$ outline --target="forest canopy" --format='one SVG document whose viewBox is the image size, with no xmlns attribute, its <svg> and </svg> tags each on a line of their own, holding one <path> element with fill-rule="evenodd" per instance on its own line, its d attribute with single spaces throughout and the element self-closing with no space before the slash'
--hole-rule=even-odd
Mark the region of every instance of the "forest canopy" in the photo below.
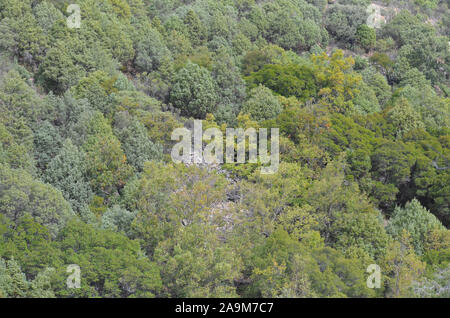
<svg viewBox="0 0 450 318">
<path fill-rule="evenodd" d="M 49 0 L 0 0 L 0 298 L 38 297 L 449 297 L 450 269 L 450 92 L 449 1 L 429 0 L 404 1 L 319 0 L 78 0 L 81 27 L 68 27 L 75 11 L 67 9 L 71 1 Z M 172 133 L 177 127 L 193 128 L 193 120 L 203 120 L 203 129 L 214 128 L 280 128 L 280 166 L 274 175 L 261 175 L 261 162 L 219 166 L 175 164 L 171 159 Z M 372 289 L 367 282 L 367 268 L 373 263 L 381 268 L 381 285 Z M 68 265 L 80 266 L 81 288 L 67 288 Z"/>
</svg>

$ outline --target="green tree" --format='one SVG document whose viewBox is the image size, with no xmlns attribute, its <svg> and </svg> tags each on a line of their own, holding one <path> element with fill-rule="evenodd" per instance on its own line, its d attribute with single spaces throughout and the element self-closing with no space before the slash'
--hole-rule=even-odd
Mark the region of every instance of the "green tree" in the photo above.
<svg viewBox="0 0 450 318">
<path fill-rule="evenodd" d="M 64 197 L 71 205 L 74 210 L 79 213 L 90 201 L 93 194 L 87 178 L 87 166 L 85 153 L 72 143 L 70 139 L 67 139 L 59 152 L 50 162 L 44 176 L 44 180 L 52 185 L 61 191 Z"/>
<path fill-rule="evenodd" d="M 377 112 L 381 110 L 375 91 L 369 86 L 365 82 L 361 82 L 358 88 L 359 94 L 355 96 L 354 103 L 354 107 L 356 111 L 362 114 L 369 114 Z"/>
<path fill-rule="evenodd" d="M 161 160 L 163 150 L 161 146 L 152 142 L 145 126 L 134 118 L 129 118 L 123 113 L 118 113 L 115 120 L 116 134 L 121 142 L 123 150 L 127 158 L 128 163 L 135 167 L 138 171 L 142 171 L 145 162 L 153 160 Z"/>
<path fill-rule="evenodd" d="M 218 97 L 216 91 L 216 85 L 211 75 L 207 69 L 192 63 L 188 62 L 186 66 L 177 72 L 173 81 L 173 86 L 170 93 L 170 100 L 173 105 L 181 110 L 181 114 L 185 116 L 191 116 L 195 118 L 204 119 L 207 113 L 212 113 L 216 110 Z"/>
<path fill-rule="evenodd" d="M 53 3 L 47 1 L 43 1 L 35 6 L 33 9 L 33 12 L 35 16 L 37 24 L 41 27 L 45 34 L 49 34 L 56 22 L 64 19 L 64 15 L 55 7 Z"/>
<path fill-rule="evenodd" d="M 356 38 L 359 45 L 360 45 L 367 50 L 371 49 L 375 46 L 376 42 L 376 33 L 374 29 L 369 27 L 365 24 L 361 24 L 363 25 L 358 26 L 356 33 Z"/>
<path fill-rule="evenodd" d="M 55 296 L 51 288 L 50 279 L 53 269 L 49 268 L 38 274 L 32 281 L 28 281 L 25 274 L 21 270 L 21 268 L 17 261 L 13 259 L 5 261 L 3 258 L 0 258 L 0 297 L 7 298 L 54 298 Z"/>
<path fill-rule="evenodd" d="M 420 298 L 446 298 L 450 297 L 450 294 L 448 290 L 448 282 L 450 279 L 450 268 L 448 267 L 439 271 L 438 269 L 431 279 L 426 278 L 421 282 L 416 283 L 413 287 L 414 292 L 414 296 Z"/>
<path fill-rule="evenodd" d="M 379 105 L 383 108 L 389 100 L 392 94 L 391 91 L 392 90 L 387 81 L 386 77 L 381 74 L 373 67 L 368 67 L 361 72 L 364 81 L 374 92 L 378 100 Z M 363 93 L 362 89 L 359 91 Z"/>
<path fill-rule="evenodd" d="M 410 180 L 411 172 L 411 168 L 415 161 L 415 156 L 412 148 L 399 141 L 396 142 L 384 140 L 371 155 L 373 178 L 384 183 L 390 183 L 399 186 L 406 183 Z"/>
<path fill-rule="evenodd" d="M 319 99 L 320 97 L 319 103 L 334 111 L 337 111 L 342 113 L 353 109 L 353 100 L 355 96 L 359 92 L 357 88 L 362 79 L 360 75 L 350 69 L 354 66 L 354 61 L 352 57 L 345 58 L 342 50 L 337 50 L 329 57 L 325 52 L 319 55 L 312 55 L 312 61 L 314 65 L 314 71 L 317 81 L 317 85 L 320 89 L 318 93 Z"/>
<path fill-rule="evenodd" d="M 234 281 L 240 277 L 240 260 L 239 256 L 235 254 L 231 248 L 222 242 L 217 235 L 215 227 L 207 224 L 196 223 L 185 227 L 181 227 L 171 238 L 159 243 L 155 251 L 155 259 L 161 267 L 161 271 L 165 291 L 164 295 L 174 297 L 237 297 Z"/>
<path fill-rule="evenodd" d="M 387 276 L 388 293 L 388 297 L 408 297 L 412 295 L 413 282 L 419 279 L 424 272 L 425 268 L 425 264 L 421 261 L 414 252 L 414 248 L 411 246 L 409 234 L 404 230 L 401 234 L 399 241 L 393 241 L 388 248 L 385 258 L 384 258 L 382 267 Z"/>
<path fill-rule="evenodd" d="M 254 266 L 250 291 L 257 294 L 249 294 L 254 296 L 271 297 L 368 297 L 373 296 L 373 291 L 367 288 L 363 270 L 359 260 L 347 258 L 337 251 L 319 244 L 313 248 L 302 242 L 294 241 L 285 231 L 277 230 L 266 240 L 264 244 L 255 248 L 252 260 Z"/>
<path fill-rule="evenodd" d="M 117 205 L 116 205 L 109 209 L 103 214 L 101 222 L 101 226 L 103 229 L 107 229 L 111 231 L 117 232 L 121 232 L 127 235 L 131 235 L 131 225 L 136 215 L 136 212 L 131 212 L 125 209 L 124 209 Z"/>
<path fill-rule="evenodd" d="M 259 71 L 250 75 L 246 79 L 250 87 L 253 88 L 260 84 L 261 84 L 269 88 L 275 92 L 286 97 L 294 96 L 303 101 L 308 100 L 317 94 L 316 82 L 313 70 L 309 67 L 301 65 L 291 64 L 287 64 L 285 65 L 266 65 Z"/>
<path fill-rule="evenodd" d="M 387 114 L 387 118 L 388 122 L 392 123 L 396 131 L 395 136 L 400 137 L 404 134 L 413 129 L 417 129 L 424 128 L 424 125 L 420 118 L 420 115 L 416 112 L 414 110 L 409 103 L 405 98 L 400 98 L 396 102 L 392 108 L 388 110 Z"/>
<path fill-rule="evenodd" d="M 195 46 L 199 46 L 203 44 L 207 39 L 207 29 L 198 16 L 195 11 L 189 10 L 185 16 L 183 22 L 188 30 L 186 30 L 191 43 Z"/>
<path fill-rule="evenodd" d="M 344 45 L 348 47 L 352 45 L 357 39 L 357 30 L 359 26 L 365 23 L 367 19 L 366 8 L 365 6 L 344 5 L 339 4 L 335 4 L 330 6 L 325 15 L 325 24 L 329 33 L 338 40 L 343 42 Z"/>
<path fill-rule="evenodd" d="M 117 67 L 117 62 L 113 60 L 111 53 L 101 47 L 97 41 L 86 42 L 76 36 L 71 37 L 71 34 L 55 43 L 48 51 L 39 67 L 37 77 L 39 82 L 48 90 L 60 94 L 77 84 L 80 79 L 86 76 L 87 73 L 99 70 L 103 70 L 108 73 L 113 73 Z M 87 8 L 86 12 L 91 11 Z"/>
<path fill-rule="evenodd" d="M 272 91 L 268 88 L 262 85 L 259 85 L 250 91 L 248 100 L 244 103 L 241 112 L 245 114 L 249 114 L 254 120 L 261 121 L 268 119 L 272 119 L 282 112 L 282 106 L 280 102 L 277 97 L 273 95 Z"/>
<path fill-rule="evenodd" d="M 278 45 L 286 49 L 291 49 L 299 52 L 302 48 L 307 50 L 315 44 L 327 42 L 327 35 L 321 31 L 320 24 L 321 15 L 318 9 L 305 1 L 285 0 L 286 1 L 266 2 L 261 6 L 253 6 L 250 15 L 250 19 L 257 27 L 267 41 Z"/>
<path fill-rule="evenodd" d="M 36 122 L 40 117 L 42 110 L 42 101 L 36 92 L 30 86 L 17 70 L 10 70 L 5 76 L 0 84 L 0 107 L 7 113 L 11 112 L 11 115 L 17 118 L 23 117 L 29 125 Z"/>
<path fill-rule="evenodd" d="M 10 169 L 4 166 L 0 166 L 0 179 L 1 183 L 0 194 L 0 212 L 5 215 L 17 225 L 20 219 L 26 215 L 30 215 L 39 223 L 48 227 L 53 236 L 57 234 L 68 220 L 73 214 L 71 207 L 64 199 L 61 193 L 51 186 L 43 183 L 39 181 L 33 180 L 32 176 L 23 170 Z"/>
<path fill-rule="evenodd" d="M 386 246 L 388 242 L 388 238 L 383 226 L 379 213 L 361 193 L 357 185 L 350 183 L 344 179 L 343 163 L 339 161 L 329 164 L 322 172 L 322 177 L 313 183 L 307 194 L 307 201 L 314 209 L 317 216 L 318 226 L 322 236 L 328 244 L 350 254 L 353 249 L 359 249 L 361 257 L 361 251 L 372 258 L 380 258 L 385 252 Z"/>
<path fill-rule="evenodd" d="M 121 147 L 121 144 L 118 138 L 112 134 L 111 128 L 109 126 L 108 132 L 95 134 L 88 137 L 82 148 L 85 152 L 88 165 L 87 170 L 88 179 L 90 180 L 93 190 L 102 195 L 110 195 L 116 193 L 118 189 L 124 186 L 128 177 L 132 174 L 132 169 L 127 163 L 127 159 Z"/>
<path fill-rule="evenodd" d="M 403 10 L 398 14 L 385 26 L 384 31 L 385 35 L 392 37 L 400 48 L 397 60 L 409 64 L 409 67 L 414 67 L 423 72 L 427 77 L 434 84 L 445 81 L 445 73 L 448 73 L 448 61 L 450 57 L 448 49 L 448 39 L 443 36 L 439 36 L 433 26 L 425 22 L 420 15 L 411 14 L 408 10 Z"/>
<path fill-rule="evenodd" d="M 101 111 L 106 116 L 113 114 L 115 110 L 114 106 L 114 98 L 112 95 L 117 92 L 117 88 L 113 87 L 118 77 L 114 76 L 109 76 L 103 71 L 96 71 L 81 79 L 80 80 L 77 85 L 72 88 L 71 92 L 76 99 L 86 99 L 94 109 Z"/>
<path fill-rule="evenodd" d="M 395 209 L 387 227 L 387 232 L 399 240 L 404 230 L 406 230 L 410 236 L 411 243 L 418 255 L 422 255 L 424 252 L 424 245 L 428 232 L 434 229 L 443 229 L 443 227 L 439 220 L 420 204 L 420 202 L 415 199 L 406 204 L 404 208 L 398 207 Z"/>
<path fill-rule="evenodd" d="M 246 96 L 246 90 L 245 83 L 240 74 L 240 72 L 233 60 L 226 52 L 222 51 L 217 55 L 215 63 L 213 64 L 212 75 L 217 84 L 220 88 L 218 91 L 218 106 L 215 115 L 216 119 L 220 122 L 232 123 L 236 116 L 238 115 L 243 102 Z"/>
<path fill-rule="evenodd" d="M 35 173 L 35 162 L 33 157 L 33 153 L 31 149 L 31 144 L 29 141 L 32 134 L 31 130 L 24 124 L 22 119 L 21 124 L 24 126 L 6 127 L 0 120 L 0 163 L 6 164 L 12 168 L 21 168 L 31 173 Z M 14 136 L 14 128 L 18 128 L 19 135 Z M 8 121 L 7 124 L 15 124 L 14 122 Z"/>
<path fill-rule="evenodd" d="M 151 72 L 159 69 L 164 59 L 165 58 L 170 57 L 170 52 L 166 46 L 163 38 L 160 33 L 156 30 L 152 28 L 148 28 L 147 32 L 142 37 L 137 45 L 135 63 L 139 71 Z"/>
<path fill-rule="evenodd" d="M 62 145 L 62 139 L 57 129 L 51 124 L 47 121 L 41 123 L 34 133 L 34 149 L 37 168 L 38 167 L 41 171 L 45 171 L 47 167 L 50 162 L 57 154 Z"/>
<path fill-rule="evenodd" d="M 4 37 L 0 42 L 0 47 L 6 51 L 18 57 L 21 62 L 35 68 L 42 58 L 46 49 L 49 47 L 48 40 L 43 30 L 37 21 L 32 11 L 32 1 L 27 0 L 23 1 L 13 0 L 9 1 L 3 0 L 0 3 L 0 28 L 4 33 Z"/>
<path fill-rule="evenodd" d="M 63 266 L 57 268 L 57 274 L 55 278 L 55 292 L 58 297 L 119 297 L 123 298 L 130 297 L 155 297 L 161 289 L 161 280 L 158 266 L 147 259 L 140 249 L 138 242 L 130 240 L 123 235 L 106 230 L 99 230 L 80 221 L 71 221 L 63 230 L 58 238 L 57 245 L 59 249 L 63 251 L 62 260 Z M 65 289 L 67 276 L 66 270 L 67 264 L 76 264 L 80 266 L 82 278 L 81 289 Z"/>
<path fill-rule="evenodd" d="M 132 167 L 127 164 L 126 157 L 121 147 L 120 141 L 113 133 L 112 127 L 100 112 L 88 110 L 80 114 L 78 122 L 70 132 L 70 136 L 75 145 L 79 146 L 86 153 L 87 176 L 93 191 L 99 195 L 106 196 L 116 194 L 118 190 L 124 186 L 128 177 L 130 177 L 133 171 Z"/>
</svg>

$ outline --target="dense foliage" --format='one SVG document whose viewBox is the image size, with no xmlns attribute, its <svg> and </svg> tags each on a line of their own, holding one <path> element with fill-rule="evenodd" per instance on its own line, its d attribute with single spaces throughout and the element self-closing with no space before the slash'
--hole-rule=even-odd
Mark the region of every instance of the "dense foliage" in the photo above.
<svg viewBox="0 0 450 318">
<path fill-rule="evenodd" d="M 51 0 L 0 0 L 0 297 L 449 297 L 450 247 L 450 88 L 449 11 L 447 0 L 391 0 L 378 7 L 382 24 L 373 29 L 369 0 L 77 0 L 81 10 L 81 28 L 67 28 L 67 1 Z M 191 129 L 193 119 L 203 119 L 203 127 L 280 128 L 280 168 L 275 175 L 260 175 L 260 164 L 205 166 L 174 164 L 170 158 L 173 129 L 185 126 Z M 81 268 L 81 289 L 66 288 L 67 266 L 75 263 Z M 381 266 L 382 284 L 378 290 L 367 287 L 367 269 L 371 263 Z"/>
</svg>

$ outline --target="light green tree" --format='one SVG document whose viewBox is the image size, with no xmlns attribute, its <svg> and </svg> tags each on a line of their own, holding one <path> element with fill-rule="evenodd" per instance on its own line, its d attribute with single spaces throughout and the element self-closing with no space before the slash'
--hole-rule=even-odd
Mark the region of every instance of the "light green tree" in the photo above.
<svg viewBox="0 0 450 318">
<path fill-rule="evenodd" d="M 93 194 L 87 178 L 87 170 L 86 157 L 85 153 L 72 143 L 71 139 L 67 139 L 59 152 L 52 160 L 49 164 L 44 176 L 44 180 L 52 185 L 61 191 L 64 197 L 71 205 L 74 210 L 79 213 L 83 207 L 89 203 Z"/>
<path fill-rule="evenodd" d="M 282 110 L 282 106 L 278 98 L 274 96 L 271 90 L 263 85 L 258 86 L 250 91 L 248 100 L 244 103 L 241 112 L 245 114 L 249 114 L 254 120 L 261 121 L 268 119 L 274 119 Z"/>
<path fill-rule="evenodd" d="M 395 209 L 387 227 L 387 232 L 397 239 L 400 239 L 403 232 L 405 230 L 409 233 L 412 245 L 418 255 L 422 255 L 425 251 L 424 243 L 425 243 L 429 231 L 436 229 L 443 229 L 441 222 L 432 214 L 427 209 L 423 207 L 417 199 L 415 199 L 406 204 L 404 208 L 398 207 Z"/>
</svg>

